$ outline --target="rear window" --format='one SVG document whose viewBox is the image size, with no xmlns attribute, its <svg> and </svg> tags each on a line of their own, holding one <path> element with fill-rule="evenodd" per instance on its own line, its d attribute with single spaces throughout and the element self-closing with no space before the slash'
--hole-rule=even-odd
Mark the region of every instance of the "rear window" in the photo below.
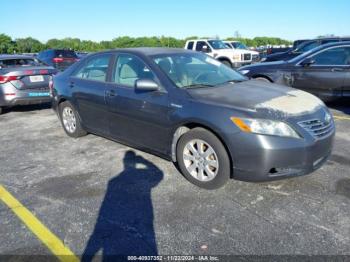
<svg viewBox="0 0 350 262">
<path fill-rule="evenodd" d="M 36 59 L 24 58 L 17 58 L 15 59 L 8 59 L 0 60 L 0 68 L 20 67 L 31 66 L 39 66 L 46 65 L 40 61 Z"/>
<path fill-rule="evenodd" d="M 55 53 L 55 57 L 71 58 L 78 58 L 75 52 L 71 50 L 56 50 Z"/>
</svg>

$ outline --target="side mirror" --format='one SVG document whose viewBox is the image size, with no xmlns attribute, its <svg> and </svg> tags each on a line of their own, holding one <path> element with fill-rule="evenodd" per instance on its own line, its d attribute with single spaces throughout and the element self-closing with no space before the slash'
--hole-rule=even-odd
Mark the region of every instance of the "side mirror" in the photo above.
<svg viewBox="0 0 350 262">
<path fill-rule="evenodd" d="M 307 58 L 301 62 L 300 65 L 304 66 L 302 67 L 307 67 L 315 63 L 315 60 L 311 58 Z"/>
<path fill-rule="evenodd" d="M 201 51 L 205 53 L 209 53 L 210 52 L 210 48 L 206 45 L 202 46 L 202 47 Z"/>
<path fill-rule="evenodd" d="M 135 85 L 135 89 L 141 91 L 155 91 L 159 90 L 159 85 L 154 81 L 150 79 L 138 79 L 140 80 L 136 80 Z"/>
</svg>

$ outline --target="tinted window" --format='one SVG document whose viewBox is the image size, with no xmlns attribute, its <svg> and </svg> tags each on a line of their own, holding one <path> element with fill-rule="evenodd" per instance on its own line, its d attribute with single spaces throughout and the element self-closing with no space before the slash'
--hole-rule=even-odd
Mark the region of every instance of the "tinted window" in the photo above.
<svg viewBox="0 0 350 262">
<path fill-rule="evenodd" d="M 194 42 L 190 41 L 192 42 L 188 42 L 188 44 L 187 49 L 192 50 L 193 48 Z"/>
<path fill-rule="evenodd" d="M 350 65 L 350 47 L 337 47 L 339 48 L 334 48 L 326 50 L 312 57 L 315 61 L 314 65 Z"/>
<path fill-rule="evenodd" d="M 76 77 L 86 79 L 98 81 L 106 81 L 106 79 L 108 68 L 109 63 L 111 56 L 110 54 L 103 54 L 105 55 L 100 55 L 96 57 L 91 58 L 75 75 Z"/>
<path fill-rule="evenodd" d="M 18 67 L 33 66 L 41 66 L 45 64 L 36 59 L 24 58 L 15 58 L 17 59 L 12 59 L 0 60 L 0 68 Z"/>
<path fill-rule="evenodd" d="M 294 51 L 299 52 L 303 53 L 308 51 L 319 46 L 320 44 L 316 41 L 314 42 L 307 42 L 303 43 L 299 46 L 298 47 L 298 48 Z"/>
<path fill-rule="evenodd" d="M 122 54 L 118 56 L 115 70 L 113 78 L 113 81 L 116 83 L 124 86 L 133 87 L 135 86 L 135 82 L 140 79 L 147 79 L 156 80 L 154 75 L 142 60 L 135 56 L 126 54 Z"/>
<path fill-rule="evenodd" d="M 71 50 L 55 50 L 55 56 L 57 57 L 72 58 L 78 58 L 75 52 Z"/>
<path fill-rule="evenodd" d="M 196 51 L 202 51 L 203 47 L 204 46 L 208 46 L 208 48 L 209 48 L 208 44 L 204 41 L 198 41 L 196 47 Z"/>
</svg>

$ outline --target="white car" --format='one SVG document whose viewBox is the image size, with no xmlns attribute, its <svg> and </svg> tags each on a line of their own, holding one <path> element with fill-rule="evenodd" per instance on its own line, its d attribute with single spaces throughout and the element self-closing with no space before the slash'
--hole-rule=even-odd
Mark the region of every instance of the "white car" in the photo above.
<svg viewBox="0 0 350 262">
<path fill-rule="evenodd" d="M 203 52 L 216 59 L 228 66 L 233 67 L 238 67 L 250 64 L 252 61 L 250 51 L 237 49 L 233 49 L 226 46 L 222 40 L 214 39 L 197 39 L 195 40 L 188 40 L 185 45 L 185 49 Z"/>
<path fill-rule="evenodd" d="M 251 50 L 250 50 L 242 43 L 238 41 L 223 41 L 227 47 L 231 48 L 235 50 L 243 50 L 249 53 L 250 53 L 251 57 L 251 62 L 257 62 L 261 59 L 260 58 L 259 52 Z"/>
</svg>

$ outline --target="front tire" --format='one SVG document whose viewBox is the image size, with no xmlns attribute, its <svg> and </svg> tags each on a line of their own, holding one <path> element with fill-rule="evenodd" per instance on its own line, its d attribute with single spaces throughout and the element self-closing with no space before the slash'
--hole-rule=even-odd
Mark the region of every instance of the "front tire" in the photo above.
<svg viewBox="0 0 350 262">
<path fill-rule="evenodd" d="M 230 61 L 226 60 L 221 60 L 220 62 L 229 67 L 230 68 L 232 68 L 232 65 Z"/>
<path fill-rule="evenodd" d="M 263 77 L 256 77 L 253 79 L 257 80 L 269 83 L 271 83 L 273 82 L 268 79 L 269 78 Z"/>
<path fill-rule="evenodd" d="M 228 180 L 230 178 L 231 170 L 230 160 L 227 152 L 224 146 L 216 136 L 204 128 L 194 128 L 180 137 L 176 150 L 178 165 L 181 172 L 185 178 L 196 186 L 207 189 L 216 189 L 222 187 Z"/>
<path fill-rule="evenodd" d="M 0 108 L 0 116 L 2 114 L 2 110 L 3 110 L 1 106 Z"/>
<path fill-rule="evenodd" d="M 85 135 L 88 133 L 82 128 L 81 124 L 80 119 L 77 112 L 71 103 L 67 101 L 63 102 L 59 105 L 59 113 L 62 126 L 68 136 L 75 138 L 77 138 Z"/>
</svg>

